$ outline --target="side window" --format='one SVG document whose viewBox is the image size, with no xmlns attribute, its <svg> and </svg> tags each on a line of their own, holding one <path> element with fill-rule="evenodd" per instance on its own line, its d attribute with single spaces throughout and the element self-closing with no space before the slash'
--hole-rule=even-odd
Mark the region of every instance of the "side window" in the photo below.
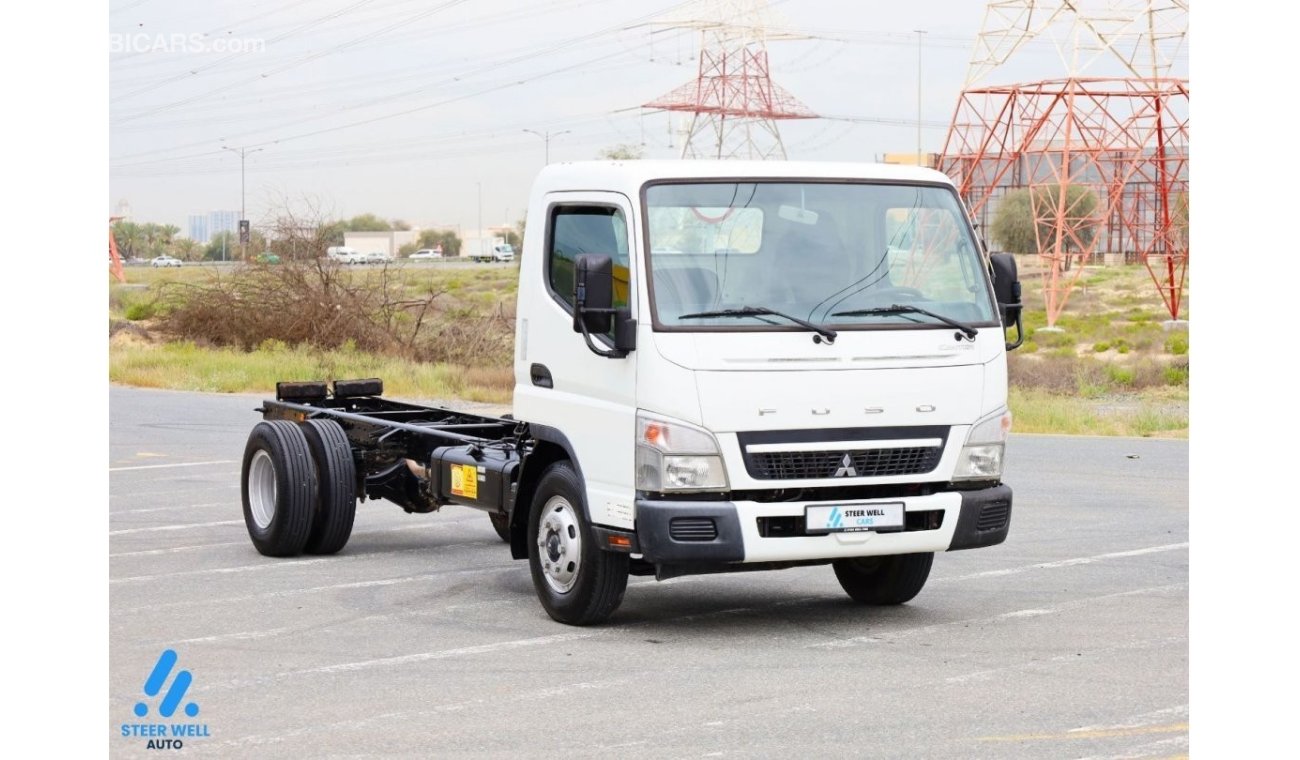
<svg viewBox="0 0 1300 760">
<path fill-rule="evenodd" d="M 574 262 L 578 254 L 598 254 L 609 255 L 613 261 L 614 279 L 614 307 L 627 307 L 630 281 L 628 237 L 626 220 L 621 210 L 615 207 L 583 205 L 555 206 L 551 211 L 550 228 L 551 232 L 546 269 L 549 287 L 556 297 L 572 308 L 574 287 Z"/>
</svg>

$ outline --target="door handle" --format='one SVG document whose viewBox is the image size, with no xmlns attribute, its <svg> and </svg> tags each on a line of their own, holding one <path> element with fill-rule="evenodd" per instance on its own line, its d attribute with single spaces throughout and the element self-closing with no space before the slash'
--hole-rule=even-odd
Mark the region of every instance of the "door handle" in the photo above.
<svg viewBox="0 0 1300 760">
<path fill-rule="evenodd" d="M 530 377 L 533 385 L 544 388 L 553 388 L 553 380 L 549 369 L 544 365 L 537 363 L 533 363 L 530 368 Z"/>
</svg>

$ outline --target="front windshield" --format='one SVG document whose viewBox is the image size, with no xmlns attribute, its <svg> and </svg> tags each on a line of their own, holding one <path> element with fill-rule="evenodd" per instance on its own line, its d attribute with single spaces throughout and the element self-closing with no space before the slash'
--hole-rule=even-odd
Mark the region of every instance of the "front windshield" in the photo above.
<svg viewBox="0 0 1300 760">
<path fill-rule="evenodd" d="M 646 191 L 651 281 L 656 325 L 672 329 L 709 329 L 768 330 L 791 323 L 776 316 L 693 316 L 705 312 L 758 306 L 836 328 L 945 324 L 921 313 L 846 315 L 841 313 L 899 305 L 913 306 L 970 324 L 997 324 L 979 253 L 954 192 L 941 186 L 836 182 L 751 182 L 650 185 Z"/>
</svg>

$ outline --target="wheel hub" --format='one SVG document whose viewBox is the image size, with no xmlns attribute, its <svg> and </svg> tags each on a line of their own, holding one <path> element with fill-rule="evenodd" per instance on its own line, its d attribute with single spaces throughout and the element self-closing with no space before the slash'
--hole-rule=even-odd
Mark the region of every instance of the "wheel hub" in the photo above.
<svg viewBox="0 0 1300 760">
<path fill-rule="evenodd" d="M 248 496 L 250 509 L 254 523 L 259 529 L 264 530 L 269 527 L 275 515 L 277 490 L 274 465 L 266 449 L 258 449 L 252 458 L 249 469 L 248 484 Z"/>
<path fill-rule="evenodd" d="M 557 593 L 565 593 L 571 590 L 576 582 L 581 562 L 581 531 L 573 506 L 563 497 L 557 495 L 548 500 L 543 510 L 536 538 L 544 577 L 549 587 Z"/>
</svg>

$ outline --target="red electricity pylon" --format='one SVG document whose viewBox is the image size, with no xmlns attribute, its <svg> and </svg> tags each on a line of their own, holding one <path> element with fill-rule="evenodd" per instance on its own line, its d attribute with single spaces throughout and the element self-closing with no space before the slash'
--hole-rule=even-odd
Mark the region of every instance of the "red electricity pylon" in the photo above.
<svg viewBox="0 0 1300 760">
<path fill-rule="evenodd" d="M 1145 262 L 1172 319 L 1179 319 L 1189 251 L 1186 214 L 1188 201 L 1188 83 L 1166 75 L 1186 33 L 1186 2 L 1176 0 L 1114 1 L 1091 12 L 1083 2 L 1035 2 L 1031 0 L 1000 0 L 990 3 L 985 28 L 976 46 L 966 87 L 959 99 L 939 167 L 953 178 L 976 220 L 987 228 L 997 206 L 1011 191 L 1024 190 L 1044 268 L 1044 294 L 1048 325 L 1055 325 L 1086 263 L 1098 253 L 1122 254 Z M 974 83 L 1002 64 L 1034 36 L 1065 24 L 1071 26 L 1069 51 L 1062 50 L 1062 60 L 1107 58 L 1123 77 L 1076 76 L 1000 86 L 979 86 Z"/>
<path fill-rule="evenodd" d="M 110 272 L 114 278 L 121 282 L 126 282 L 123 263 L 120 256 L 112 229 L 112 224 L 117 221 L 123 218 L 119 216 L 110 216 L 109 221 L 110 225 L 108 239 L 109 244 Z"/>
<path fill-rule="evenodd" d="M 698 74 L 696 79 L 643 106 L 666 111 L 691 113 L 692 117 L 682 149 L 682 158 L 708 158 L 783 159 L 787 156 L 777 125 L 780 120 L 817 118 L 816 114 L 772 80 L 766 44 L 770 38 L 765 23 L 766 3 L 761 0 L 719 0 L 712 11 L 712 20 L 687 22 L 675 25 L 700 28 L 701 36 Z M 783 33 L 780 38 L 799 38 Z"/>
</svg>

